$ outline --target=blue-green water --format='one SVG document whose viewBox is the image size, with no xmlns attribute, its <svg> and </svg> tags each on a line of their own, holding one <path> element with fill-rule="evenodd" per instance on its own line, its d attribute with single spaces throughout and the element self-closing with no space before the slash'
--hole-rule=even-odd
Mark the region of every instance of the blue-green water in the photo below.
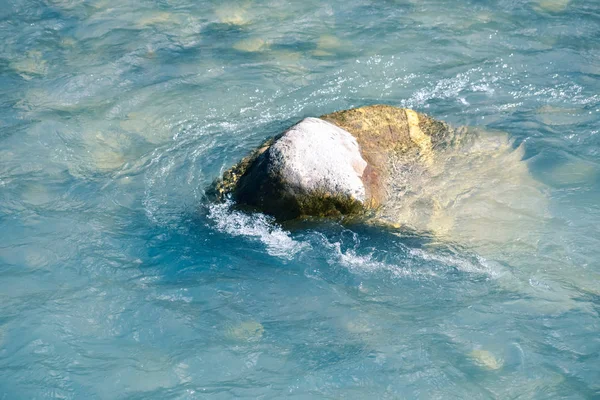
<svg viewBox="0 0 600 400">
<path fill-rule="evenodd" d="M 0 399 L 135 399 L 268 398 L 497 399 L 600 398 L 600 4 L 595 0 L 508 0 L 286 1 L 196 2 L 189 0 L 3 0 L 0 9 Z M 335 222 L 281 228 L 261 214 L 249 215 L 203 202 L 203 189 L 225 169 L 266 138 L 303 118 L 376 102 L 409 107 L 455 124 L 480 127 L 484 132 L 507 132 L 521 160 L 482 161 L 483 176 L 463 163 L 448 164 L 454 179 L 432 184 L 431 191 L 446 194 L 437 230 L 393 232 L 372 226 L 343 226 Z M 478 209 L 457 204 L 476 191 Z M 538 186 L 535 196 L 513 197 Z"/>
</svg>

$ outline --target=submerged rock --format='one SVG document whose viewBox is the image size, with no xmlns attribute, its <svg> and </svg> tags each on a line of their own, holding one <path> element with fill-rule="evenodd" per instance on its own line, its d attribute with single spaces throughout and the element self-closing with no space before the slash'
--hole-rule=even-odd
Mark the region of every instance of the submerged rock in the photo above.
<svg viewBox="0 0 600 400">
<path fill-rule="evenodd" d="M 359 216 L 375 210 L 385 203 L 390 182 L 400 158 L 404 164 L 419 163 L 425 165 L 431 164 L 433 148 L 444 143 L 450 143 L 458 136 L 448 125 L 411 110 L 382 105 L 375 105 L 333 113 L 317 118 L 306 118 L 282 134 L 266 142 L 252 154 L 224 173 L 223 178 L 215 183 L 208 193 L 218 200 L 230 196 L 240 205 L 254 207 L 281 220 L 286 220 L 306 216 Z"/>
<path fill-rule="evenodd" d="M 502 368 L 504 363 L 502 359 L 497 358 L 490 352 L 486 350 L 479 349 L 475 349 L 469 354 L 471 358 L 475 364 L 484 369 L 491 370 L 498 370 Z"/>
<path fill-rule="evenodd" d="M 261 339 L 264 332 L 264 328 L 262 324 L 256 321 L 249 320 L 251 321 L 245 321 L 238 324 L 230 327 L 227 331 L 227 336 L 232 339 L 236 340 L 245 341 L 257 341 Z"/>
</svg>

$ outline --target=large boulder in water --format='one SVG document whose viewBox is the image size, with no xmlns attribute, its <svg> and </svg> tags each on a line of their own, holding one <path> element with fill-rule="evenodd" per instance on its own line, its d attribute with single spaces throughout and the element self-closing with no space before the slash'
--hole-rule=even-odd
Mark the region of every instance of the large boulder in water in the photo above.
<svg viewBox="0 0 600 400">
<path fill-rule="evenodd" d="M 456 132 L 447 125 L 412 110 L 383 105 L 375 105 L 332 113 L 318 118 L 306 118 L 282 134 L 269 140 L 235 166 L 224 173 L 222 178 L 214 183 L 209 193 L 218 199 L 232 197 L 238 205 L 251 207 L 272 215 L 282 221 L 305 216 L 359 216 L 376 209 L 386 202 L 389 186 L 399 159 L 403 161 L 401 165 L 424 164 L 430 163 L 434 147 L 452 142 L 456 137 Z"/>
</svg>

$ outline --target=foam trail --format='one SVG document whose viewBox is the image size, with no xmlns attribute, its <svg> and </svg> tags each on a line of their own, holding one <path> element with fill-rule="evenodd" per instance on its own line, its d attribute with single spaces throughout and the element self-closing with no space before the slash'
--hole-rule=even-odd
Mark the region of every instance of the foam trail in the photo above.
<svg viewBox="0 0 600 400">
<path fill-rule="evenodd" d="M 506 275 L 506 272 L 502 270 L 498 264 L 490 261 L 480 256 L 475 256 L 475 260 L 470 260 L 451 255 L 436 254 L 432 252 L 428 252 L 421 249 L 410 249 L 409 253 L 411 256 L 419 258 L 426 261 L 433 261 L 441 263 L 446 266 L 455 268 L 460 271 L 471 274 L 481 274 L 487 276 L 492 279 L 500 278 Z"/>
<path fill-rule="evenodd" d="M 329 262 L 332 266 L 341 265 L 353 273 L 361 275 L 378 273 L 383 272 L 394 278 L 428 279 L 433 278 L 442 279 L 446 273 L 457 270 L 472 275 L 482 275 L 490 279 L 514 279 L 513 275 L 496 262 L 488 260 L 478 255 L 462 256 L 436 253 L 434 249 L 430 251 L 426 250 L 406 247 L 407 254 L 390 259 L 388 251 L 373 249 L 361 254 L 359 235 L 354 233 L 353 244 L 352 248 L 344 249 L 344 242 L 328 240 L 324 235 L 320 234 L 319 247 L 325 247 L 329 253 Z M 432 265 L 424 268 L 423 261 Z"/>
<path fill-rule="evenodd" d="M 411 269 L 407 262 L 406 266 L 399 263 L 391 263 L 377 260 L 374 252 L 363 255 L 359 254 L 354 250 L 350 249 L 343 251 L 339 242 L 325 244 L 332 250 L 332 255 L 329 261 L 334 265 L 339 263 L 353 273 L 360 274 L 382 272 L 388 273 L 395 278 L 411 278 L 434 277 L 438 275 L 433 271 L 421 269 L 419 270 Z"/>
<path fill-rule="evenodd" d="M 263 214 L 258 213 L 248 214 L 238 211 L 232 209 L 233 202 L 229 201 L 221 204 L 213 204 L 209 206 L 209 210 L 208 217 L 215 222 L 215 229 L 233 236 L 239 236 L 258 239 L 264 244 L 269 255 L 286 259 L 291 259 L 299 252 L 308 247 L 308 243 L 294 240 L 288 232 L 284 231 L 281 227 L 274 223 L 273 219 Z"/>
</svg>

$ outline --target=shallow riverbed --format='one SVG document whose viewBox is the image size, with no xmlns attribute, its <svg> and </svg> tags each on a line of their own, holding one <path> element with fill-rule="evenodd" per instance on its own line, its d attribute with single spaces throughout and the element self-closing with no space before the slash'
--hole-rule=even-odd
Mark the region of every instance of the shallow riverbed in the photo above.
<svg viewBox="0 0 600 400">
<path fill-rule="evenodd" d="M 600 4 L 594 0 L 482 0 L 289 1 L 93 0 L 9 0 L 0 6 L 0 399 L 138 399 L 321 398 L 442 399 L 455 398 L 592 399 L 600 395 Z M 378 102 L 415 109 L 457 126 L 472 126 L 483 138 L 465 154 L 440 157 L 435 175 L 411 174 L 394 214 L 409 230 L 323 222 L 281 227 L 262 214 L 243 214 L 227 204 L 211 205 L 203 200 L 204 189 L 222 172 L 264 140 L 305 117 Z"/>
</svg>

